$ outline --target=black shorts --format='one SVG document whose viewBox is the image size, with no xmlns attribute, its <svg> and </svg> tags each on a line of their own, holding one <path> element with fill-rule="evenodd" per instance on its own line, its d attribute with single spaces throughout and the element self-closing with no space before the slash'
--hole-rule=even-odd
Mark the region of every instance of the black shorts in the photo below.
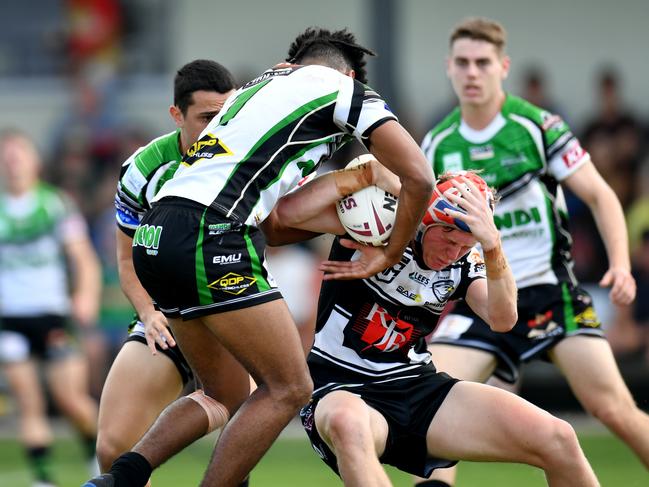
<svg viewBox="0 0 649 487">
<path fill-rule="evenodd" d="M 388 464 L 408 473 L 427 478 L 435 468 L 445 468 L 455 465 L 458 461 L 428 456 L 426 434 L 434 417 L 450 390 L 459 381 L 443 373 L 438 373 L 431 364 L 414 370 L 411 374 L 395 377 L 369 380 L 356 374 L 350 374 L 335 368 L 311 366 L 311 372 L 314 383 L 314 392 L 310 403 L 300 410 L 300 418 L 314 450 L 333 471 L 339 474 L 336 456 L 320 436 L 315 426 L 314 414 L 319 400 L 332 391 L 342 390 L 358 395 L 371 407 L 384 416 L 389 428 L 385 451 L 379 459 L 381 463 Z"/>
<path fill-rule="evenodd" d="M 155 204 L 145 216 L 136 231 L 133 242 L 133 261 L 138 278 L 154 301 L 158 309 L 168 317 L 190 319 L 211 314 L 250 307 L 274 300 L 282 297 L 266 267 L 264 258 L 265 240 L 260 229 L 227 219 L 212 209 L 183 198 L 165 198 Z"/>
<path fill-rule="evenodd" d="M 495 355 L 498 361 L 494 375 L 507 382 L 513 383 L 519 378 L 519 370 L 522 363 L 538 358 L 548 360 L 547 352 L 563 339 L 570 336 L 581 335 L 605 337 L 599 320 L 593 307 L 591 296 L 581 287 L 575 287 L 564 283 L 557 285 L 541 285 L 520 289 L 518 295 L 518 321 L 513 329 L 506 333 L 496 333 L 463 302 L 458 302 L 455 308 L 442 320 L 430 339 L 430 344 L 447 344 L 483 350 Z"/>
<path fill-rule="evenodd" d="M 59 315 L 42 315 L 31 317 L 0 317 L 0 361 L 6 363 L 26 361 L 30 356 L 49 361 L 60 359 L 78 353 L 77 341 L 69 330 L 67 318 Z"/>
<path fill-rule="evenodd" d="M 194 379 L 193 371 L 187 362 L 178 345 L 164 349 L 160 345 L 156 343 L 156 349 L 171 360 L 176 367 L 180 375 L 185 386 L 192 380 Z M 129 327 L 128 332 L 128 336 L 125 342 L 138 342 L 148 346 L 147 343 L 145 334 L 144 325 L 139 320 L 134 320 Z M 168 327 L 169 332 L 173 335 L 170 329 Z"/>
</svg>

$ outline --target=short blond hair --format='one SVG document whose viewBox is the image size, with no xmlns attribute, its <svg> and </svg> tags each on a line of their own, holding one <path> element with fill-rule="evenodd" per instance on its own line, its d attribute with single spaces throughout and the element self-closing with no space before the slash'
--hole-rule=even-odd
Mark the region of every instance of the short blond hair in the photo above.
<svg viewBox="0 0 649 487">
<path fill-rule="evenodd" d="M 457 24 L 451 33 L 449 45 L 452 47 L 454 42 L 459 39 L 468 38 L 468 39 L 484 41 L 494 45 L 499 54 L 503 55 L 505 47 L 507 34 L 503 26 L 499 23 L 493 20 L 482 17 L 471 17 L 464 20 Z"/>
</svg>

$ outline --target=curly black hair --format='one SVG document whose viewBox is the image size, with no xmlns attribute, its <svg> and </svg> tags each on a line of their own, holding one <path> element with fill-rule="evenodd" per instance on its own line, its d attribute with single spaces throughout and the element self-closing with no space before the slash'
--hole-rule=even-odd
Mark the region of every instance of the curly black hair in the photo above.
<svg viewBox="0 0 649 487">
<path fill-rule="evenodd" d="M 317 27 L 309 27 L 294 40 L 289 49 L 286 61 L 298 64 L 307 58 L 318 58 L 326 60 L 336 69 L 345 68 L 354 70 L 356 80 L 367 84 L 365 62 L 364 55 L 375 56 L 375 52 L 358 44 L 353 33 L 345 29 L 333 31 Z M 344 62 L 344 66 L 339 65 Z"/>
</svg>

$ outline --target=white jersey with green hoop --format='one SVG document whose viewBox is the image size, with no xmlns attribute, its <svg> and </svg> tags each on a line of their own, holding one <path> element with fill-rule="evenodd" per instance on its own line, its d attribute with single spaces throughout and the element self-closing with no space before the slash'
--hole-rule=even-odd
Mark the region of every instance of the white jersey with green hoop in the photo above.
<svg viewBox="0 0 649 487">
<path fill-rule="evenodd" d="M 209 124 L 199 139 L 187 152 L 176 174 L 162 188 L 153 201 L 169 196 L 186 198 L 214 208 L 228 218 L 255 226 L 266 218 L 278 200 L 303 177 L 311 173 L 336 150 L 354 137 L 363 142 L 375 128 L 387 121 L 396 119 L 380 96 L 365 85 L 328 67 L 314 66 L 279 65 L 246 84 L 230 97 L 220 113 Z"/>
<path fill-rule="evenodd" d="M 501 199 L 496 206 L 495 221 L 501 233 L 504 248 L 519 288 L 540 284 L 553 284 L 563 281 L 577 282 L 572 272 L 571 239 L 567 226 L 568 214 L 560 182 L 572 174 L 591 159 L 562 119 L 515 96 L 507 95 L 501 111 L 485 129 L 476 132 L 464 123 L 458 107 L 426 136 L 421 145 L 436 174 L 458 170 L 481 170 L 480 174 L 489 185 L 497 189 Z"/>
<path fill-rule="evenodd" d="M 152 140 L 150 143 L 134 152 L 123 164 L 115 196 L 116 218 L 118 227 L 128 235 L 133 237 L 136 229 L 145 213 L 149 210 L 152 200 L 161 187 L 176 171 L 182 158 L 179 147 L 179 129 Z"/>
<path fill-rule="evenodd" d="M 69 298 L 69 289 L 64 249 L 64 245 L 75 240 L 87 237 L 87 228 L 84 220 L 70 199 L 57 190 L 45 184 L 39 184 L 32 190 L 18 197 L 0 192 L 0 316 L 28 317 L 46 314 L 67 315 L 70 309 Z"/>
</svg>

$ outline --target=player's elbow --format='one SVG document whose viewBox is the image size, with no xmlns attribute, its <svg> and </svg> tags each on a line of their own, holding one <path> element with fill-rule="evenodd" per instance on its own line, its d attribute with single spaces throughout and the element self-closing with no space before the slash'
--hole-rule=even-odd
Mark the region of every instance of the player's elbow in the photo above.
<svg viewBox="0 0 649 487">
<path fill-rule="evenodd" d="M 502 333 L 509 332 L 515 325 L 518 319 L 518 314 L 515 306 L 508 306 L 503 309 L 501 309 L 490 311 L 489 316 L 489 324 L 492 331 Z"/>
</svg>

